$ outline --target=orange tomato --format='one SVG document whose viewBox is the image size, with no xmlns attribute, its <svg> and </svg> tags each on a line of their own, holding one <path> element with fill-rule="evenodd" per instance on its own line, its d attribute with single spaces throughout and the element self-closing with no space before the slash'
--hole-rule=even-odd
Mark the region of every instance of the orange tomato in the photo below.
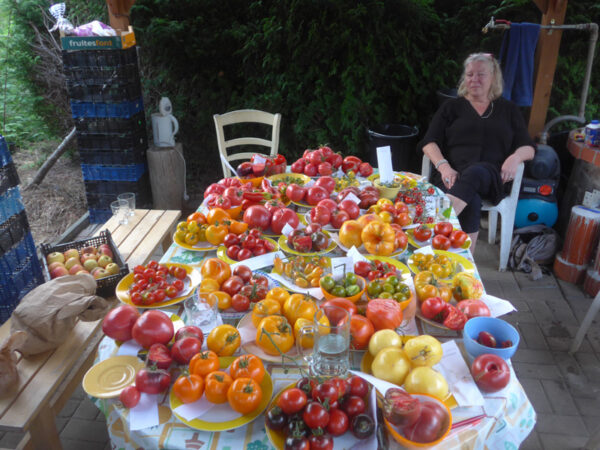
<svg viewBox="0 0 600 450">
<path fill-rule="evenodd" d="M 300 294 L 293 294 L 285 301 L 283 308 L 283 314 L 292 326 L 293 326 L 298 318 L 304 318 L 312 321 L 316 312 L 317 312 L 318 306 L 311 296 Z"/>
<path fill-rule="evenodd" d="M 195 232 L 187 232 L 185 235 L 185 243 L 188 245 L 192 246 L 198 243 L 200 239 L 199 233 Z"/>
<path fill-rule="evenodd" d="M 233 233 L 238 235 L 243 233 L 248 230 L 248 224 L 242 221 L 232 221 L 229 226 L 229 231 Z"/>
<path fill-rule="evenodd" d="M 384 256 L 388 256 L 392 254 L 395 248 L 395 233 L 391 225 L 380 222 L 372 221 L 363 228 L 361 236 L 365 248 L 369 253 Z"/>
<path fill-rule="evenodd" d="M 210 373 L 218 370 L 220 366 L 219 363 L 219 359 L 218 355 L 214 352 L 209 350 L 201 352 L 193 356 L 189 364 L 189 373 L 203 377 L 204 377 Z"/>
<path fill-rule="evenodd" d="M 231 217 L 227 211 L 221 208 L 212 208 L 206 216 L 208 224 L 213 225 L 217 223 L 221 223 L 227 221 L 231 221 Z"/>
<path fill-rule="evenodd" d="M 220 221 L 219 225 L 209 225 L 206 230 L 206 239 L 210 244 L 215 245 L 219 245 L 223 243 L 225 237 L 229 231 L 227 226 Z"/>
<path fill-rule="evenodd" d="M 189 374 L 187 375 L 182 375 L 178 377 L 173 386 L 173 393 L 184 403 L 191 403 L 198 400 L 203 395 L 204 389 L 204 380 L 201 376 L 194 374 Z"/>
<path fill-rule="evenodd" d="M 212 292 L 217 298 L 218 302 L 218 306 L 219 310 L 225 310 L 231 307 L 232 305 L 232 297 L 227 293 L 223 291 L 218 290 Z"/>
<path fill-rule="evenodd" d="M 409 214 L 407 213 L 400 213 L 394 218 L 394 223 L 399 225 L 403 227 L 411 224 L 412 220 Z"/>
<path fill-rule="evenodd" d="M 279 287 L 275 287 L 268 291 L 266 298 L 265 296 L 265 299 L 269 299 L 276 300 L 280 305 L 282 308 L 288 297 L 289 299 L 290 294 L 286 289 Z"/>
<path fill-rule="evenodd" d="M 261 383 L 264 377 L 265 369 L 263 364 L 260 358 L 254 355 L 249 354 L 240 356 L 234 360 L 230 367 L 230 374 L 234 379 L 243 378 L 251 378 L 258 383 Z"/>
<path fill-rule="evenodd" d="M 343 223 L 340 229 L 339 236 L 340 241 L 346 248 L 350 248 L 354 246 L 358 248 L 362 243 L 361 235 L 363 226 L 359 221 L 355 220 L 348 220 Z"/>
<path fill-rule="evenodd" d="M 211 278 L 205 278 L 201 281 L 200 286 L 200 292 L 211 292 L 218 291 L 220 287 L 219 283 L 215 280 Z"/>
<path fill-rule="evenodd" d="M 195 221 L 198 224 L 206 224 L 207 222 L 206 216 L 202 213 L 197 211 L 191 214 L 187 217 L 187 222 Z"/>
<path fill-rule="evenodd" d="M 254 326 L 257 327 L 262 319 L 268 316 L 273 315 L 280 314 L 282 307 L 278 301 L 273 299 L 268 299 L 266 298 L 254 304 L 251 315 L 251 319 Z"/>
<path fill-rule="evenodd" d="M 382 220 L 385 223 L 392 223 L 393 219 L 393 216 L 391 212 L 384 210 L 382 210 L 378 215 Z"/>
<path fill-rule="evenodd" d="M 227 398 L 230 405 L 234 410 L 242 414 L 247 414 L 257 409 L 261 402 L 262 398 L 262 390 L 259 384 L 254 380 L 250 378 L 239 378 L 234 380 L 227 392 Z"/>
<path fill-rule="evenodd" d="M 210 332 L 206 340 L 207 347 L 219 356 L 231 356 L 239 348 L 241 341 L 240 335 L 237 329 L 231 325 L 227 324 L 223 324 L 216 327 Z"/>
<path fill-rule="evenodd" d="M 422 302 L 431 297 L 439 297 L 448 303 L 452 298 L 452 289 L 451 285 L 442 282 L 430 271 L 422 271 L 414 276 L 414 284 L 418 299 Z"/>
<path fill-rule="evenodd" d="M 294 339 L 292 327 L 285 317 L 277 315 L 267 317 L 262 320 L 257 328 L 256 341 L 257 345 L 266 353 L 270 355 L 279 355 L 287 352 L 294 346 Z"/>
<path fill-rule="evenodd" d="M 217 281 L 220 285 L 231 276 L 231 270 L 229 265 L 223 261 L 218 258 L 210 258 L 204 261 L 200 269 L 201 274 L 203 278 L 211 278 Z"/>
<path fill-rule="evenodd" d="M 378 215 L 374 214 L 365 214 L 357 219 L 363 229 L 368 223 L 369 223 L 373 221 L 380 222 L 382 222 L 382 220 Z"/>
<path fill-rule="evenodd" d="M 227 393 L 233 381 L 232 377 L 224 371 L 214 371 L 207 375 L 205 381 L 205 396 L 208 401 L 212 403 L 219 404 L 227 402 Z"/>
</svg>

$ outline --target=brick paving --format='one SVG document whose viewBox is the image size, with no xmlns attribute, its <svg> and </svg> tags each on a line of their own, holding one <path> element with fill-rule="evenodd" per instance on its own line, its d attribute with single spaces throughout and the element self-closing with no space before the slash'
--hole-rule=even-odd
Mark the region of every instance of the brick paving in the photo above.
<svg viewBox="0 0 600 450">
<path fill-rule="evenodd" d="M 478 243 L 475 258 L 486 289 L 490 294 L 511 300 L 519 311 L 503 317 L 518 328 L 522 337 L 519 348 L 512 360 L 515 370 L 537 413 L 538 419 L 535 429 L 521 447 L 525 450 L 534 449 L 562 450 L 583 448 L 590 435 L 600 424 L 600 317 L 597 317 L 576 355 L 569 355 L 567 351 L 580 323 L 592 300 L 577 286 L 557 280 L 553 275 L 545 275 L 541 280 L 531 281 L 525 273 L 497 272 L 499 247 L 486 244 L 482 238 Z M 69 449 L 103 450 L 111 448 L 103 416 L 79 388 L 56 419 L 63 447 Z M 15 448 L 21 437 L 18 433 L 0 432 L 0 448 Z"/>
</svg>

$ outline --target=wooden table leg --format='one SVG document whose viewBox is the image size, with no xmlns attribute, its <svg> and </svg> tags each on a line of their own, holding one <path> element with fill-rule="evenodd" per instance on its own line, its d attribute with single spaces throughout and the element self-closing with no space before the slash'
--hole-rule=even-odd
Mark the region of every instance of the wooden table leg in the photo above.
<svg viewBox="0 0 600 450">
<path fill-rule="evenodd" d="M 56 427 L 55 418 L 48 404 L 40 412 L 29 428 L 29 432 L 34 449 L 50 449 L 62 449 L 62 445 Z"/>
</svg>

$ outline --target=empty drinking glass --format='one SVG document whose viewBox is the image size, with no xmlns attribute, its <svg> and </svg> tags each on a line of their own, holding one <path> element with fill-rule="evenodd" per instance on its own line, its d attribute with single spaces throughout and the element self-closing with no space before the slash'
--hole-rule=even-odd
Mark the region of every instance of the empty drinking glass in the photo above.
<svg viewBox="0 0 600 450">
<path fill-rule="evenodd" d="M 124 225 L 128 223 L 129 209 L 129 203 L 125 200 L 115 200 L 110 205 L 113 215 L 118 218 L 119 224 Z"/>
<path fill-rule="evenodd" d="M 135 193 L 130 192 L 126 192 L 126 193 L 119 194 L 117 197 L 118 200 L 125 200 L 128 202 L 129 208 L 129 216 L 133 216 L 135 214 L 136 202 L 136 197 Z"/>
<path fill-rule="evenodd" d="M 186 315 L 185 324 L 194 325 L 200 328 L 206 336 L 213 328 L 215 328 L 218 324 L 218 299 L 216 295 L 212 293 L 202 292 L 196 292 L 184 301 L 184 307 Z"/>
</svg>

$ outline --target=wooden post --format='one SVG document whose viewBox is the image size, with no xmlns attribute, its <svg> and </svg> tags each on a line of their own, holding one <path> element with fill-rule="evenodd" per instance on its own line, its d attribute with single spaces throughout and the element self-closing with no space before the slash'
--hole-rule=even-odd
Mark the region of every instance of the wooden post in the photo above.
<svg viewBox="0 0 600 450">
<path fill-rule="evenodd" d="M 181 143 L 176 143 L 175 147 L 157 147 L 151 144 L 147 154 L 153 200 L 154 209 L 164 209 L 181 210 L 183 205 L 185 186 L 185 162 Z"/>
<path fill-rule="evenodd" d="M 109 16 L 110 26 L 118 32 L 123 32 L 127 31 L 130 24 L 129 15 L 130 8 L 135 2 L 135 0 L 106 0 Z"/>
<path fill-rule="evenodd" d="M 535 73 L 534 92 L 528 127 L 529 132 L 532 137 L 538 136 L 545 125 L 547 113 L 558 56 L 562 32 L 561 30 L 553 30 L 541 29 L 537 47 L 535 65 L 536 69 Z M 543 13 L 541 25 L 562 25 L 564 22 L 568 0 L 533 0 Z"/>
</svg>

